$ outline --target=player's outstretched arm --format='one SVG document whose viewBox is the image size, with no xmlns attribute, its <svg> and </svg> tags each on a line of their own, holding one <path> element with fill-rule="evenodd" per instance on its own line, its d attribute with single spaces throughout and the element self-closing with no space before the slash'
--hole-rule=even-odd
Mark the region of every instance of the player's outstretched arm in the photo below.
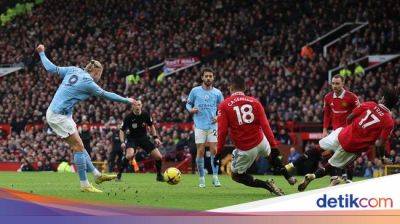
<svg viewBox="0 0 400 224">
<path fill-rule="evenodd" d="M 92 80 L 87 83 L 87 91 L 93 95 L 95 96 L 104 98 L 115 102 L 119 102 L 127 104 L 132 104 L 136 101 L 134 99 L 126 97 L 123 97 L 117 94 L 110 92 L 106 91 L 100 87 Z"/>
<path fill-rule="evenodd" d="M 40 44 L 36 49 L 37 53 L 38 52 L 42 63 L 47 72 L 54 74 L 58 74 L 61 78 L 63 78 L 67 72 L 68 68 L 69 67 L 59 67 L 55 65 L 49 60 L 45 54 L 45 49 L 44 45 Z"/>
</svg>

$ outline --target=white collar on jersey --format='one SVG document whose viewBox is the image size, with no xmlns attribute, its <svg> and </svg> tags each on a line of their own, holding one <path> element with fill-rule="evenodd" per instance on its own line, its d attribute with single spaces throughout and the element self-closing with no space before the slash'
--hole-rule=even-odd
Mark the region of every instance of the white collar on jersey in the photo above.
<svg viewBox="0 0 400 224">
<path fill-rule="evenodd" d="M 338 97 L 334 91 L 333 93 L 333 98 L 338 98 L 343 99 L 346 91 L 345 92 L 344 88 L 342 92 Z"/>
<path fill-rule="evenodd" d="M 240 92 L 235 92 L 231 94 L 232 96 L 237 95 L 245 95 L 244 92 L 238 91 Z"/>
</svg>

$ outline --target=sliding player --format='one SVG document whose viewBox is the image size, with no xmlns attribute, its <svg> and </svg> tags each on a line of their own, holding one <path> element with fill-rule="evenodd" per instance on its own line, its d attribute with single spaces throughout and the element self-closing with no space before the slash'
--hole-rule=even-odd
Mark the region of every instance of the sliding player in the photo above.
<svg viewBox="0 0 400 224">
<path fill-rule="evenodd" d="M 383 147 L 394 127 L 394 120 L 390 111 L 392 109 L 396 106 L 399 95 L 399 91 L 395 89 L 390 90 L 388 89 L 384 91 L 382 99 L 377 103 L 371 101 L 363 103 L 352 112 L 347 119 L 353 122 L 344 128 L 339 128 L 337 129 L 327 136 L 319 141 L 320 148 L 324 150 L 331 150 L 335 152 L 328 162 L 323 168 L 319 168 L 315 173 L 310 174 L 306 174 L 304 179 L 298 187 L 298 191 L 304 191 L 310 182 L 315 179 L 323 177 L 328 174 L 333 167 L 344 168 L 350 164 L 363 152 L 367 151 L 371 145 L 375 144 L 377 148 Z"/>
<path fill-rule="evenodd" d="M 245 82 L 243 78 L 239 76 L 234 76 L 230 84 L 230 88 L 231 96 L 226 99 L 220 104 L 218 112 L 218 143 L 216 160 L 218 160 L 223 149 L 228 132 L 230 133 L 230 137 L 236 148 L 232 153 L 233 158 L 231 166 L 232 170 L 232 179 L 247 186 L 259 188 L 263 188 L 277 195 L 283 195 L 282 190 L 277 187 L 271 179 L 265 181 L 253 178 L 247 171 L 258 156 L 267 157 L 271 157 L 272 165 L 282 171 L 287 180 L 291 177 L 283 166 L 279 158 L 279 150 L 275 148 L 277 145 L 262 105 L 259 101 L 244 94 L 245 86 Z"/>
</svg>

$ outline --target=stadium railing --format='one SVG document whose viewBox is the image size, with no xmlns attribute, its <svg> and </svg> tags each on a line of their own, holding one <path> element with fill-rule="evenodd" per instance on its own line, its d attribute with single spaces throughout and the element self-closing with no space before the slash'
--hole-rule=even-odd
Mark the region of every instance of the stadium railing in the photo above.
<svg viewBox="0 0 400 224">
<path fill-rule="evenodd" d="M 400 164 L 395 164 L 393 165 L 384 165 L 384 174 L 385 176 L 395 174 L 400 173 Z"/>
</svg>

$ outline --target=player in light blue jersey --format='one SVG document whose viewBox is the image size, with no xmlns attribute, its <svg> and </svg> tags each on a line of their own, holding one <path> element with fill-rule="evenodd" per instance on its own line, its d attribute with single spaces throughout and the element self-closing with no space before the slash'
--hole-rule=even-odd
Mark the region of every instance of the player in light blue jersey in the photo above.
<svg viewBox="0 0 400 224">
<path fill-rule="evenodd" d="M 205 146 L 208 142 L 211 154 L 211 165 L 213 173 L 213 185 L 217 187 L 221 186 L 218 176 L 218 172 L 219 168 L 218 165 L 214 164 L 214 156 L 216 152 L 217 142 L 217 127 L 216 123 L 217 119 L 217 110 L 218 106 L 223 100 L 223 96 L 220 90 L 213 87 L 214 73 L 212 69 L 207 68 L 202 70 L 201 77 L 203 82 L 201 86 L 198 86 L 192 89 L 187 100 L 186 108 L 193 116 L 195 127 L 195 141 L 197 148 L 196 163 L 200 178 L 199 179 L 199 187 L 203 188 L 205 187 L 204 160 Z"/>
<path fill-rule="evenodd" d="M 95 177 L 95 182 L 99 184 L 116 178 L 116 175 L 108 175 L 100 173 L 93 165 L 89 155 L 85 149 L 81 139 L 77 131 L 76 125 L 72 118 L 72 113 L 74 105 L 92 96 L 99 96 L 110 100 L 127 104 L 135 103 L 134 99 L 122 97 L 114 93 L 108 92 L 99 87 L 96 83 L 101 77 L 103 68 L 100 62 L 93 60 L 83 69 L 76 67 L 60 67 L 53 64 L 46 56 L 44 51 L 45 49 L 43 45 L 39 45 L 36 49 L 40 56 L 43 66 L 48 72 L 59 76 L 62 80 L 50 105 L 46 113 L 46 119 L 49 125 L 55 133 L 66 141 L 70 146 L 74 153 L 74 162 L 78 170 L 82 192 L 93 192 L 98 193 L 102 192 L 91 185 L 88 181 L 86 172 L 92 172 Z"/>
</svg>

